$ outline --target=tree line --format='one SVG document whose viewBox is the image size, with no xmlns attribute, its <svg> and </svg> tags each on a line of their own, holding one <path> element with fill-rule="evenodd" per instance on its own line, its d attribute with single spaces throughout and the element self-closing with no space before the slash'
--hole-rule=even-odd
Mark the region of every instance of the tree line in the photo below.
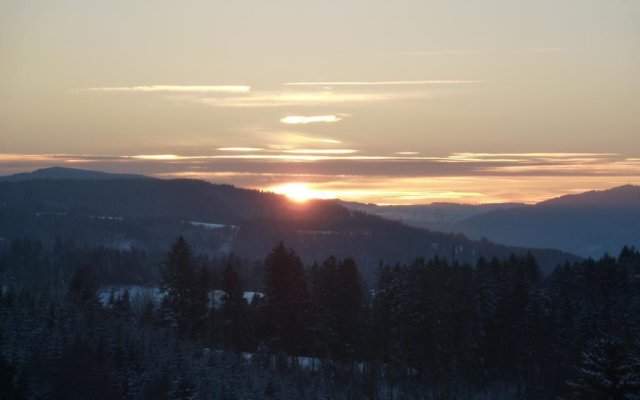
<svg viewBox="0 0 640 400">
<path fill-rule="evenodd" d="M 261 293 L 250 298 L 231 258 L 221 271 L 214 271 L 193 254 L 189 245 L 182 237 L 177 239 L 164 260 L 160 286 L 162 301 L 135 302 L 127 291 L 104 302 L 100 300 L 98 279 L 92 266 L 78 267 L 65 292 L 17 290 L 3 285 L 1 301 L 0 384 L 12 398 L 38 397 L 79 398 L 98 386 L 106 398 L 225 398 L 474 399 L 478 398 L 529 399 L 630 399 L 640 391 L 640 359 L 638 351 L 640 332 L 640 252 L 625 247 L 618 256 L 558 266 L 551 274 L 544 277 L 532 255 L 477 261 L 475 265 L 459 264 L 442 259 L 417 259 L 409 265 L 380 265 L 375 284 L 370 289 L 361 281 L 355 260 L 330 257 L 306 268 L 294 250 L 279 242 L 264 259 Z M 78 386 L 71 381 L 79 372 L 88 383 Z M 224 294 L 216 300 L 215 289 Z"/>
</svg>

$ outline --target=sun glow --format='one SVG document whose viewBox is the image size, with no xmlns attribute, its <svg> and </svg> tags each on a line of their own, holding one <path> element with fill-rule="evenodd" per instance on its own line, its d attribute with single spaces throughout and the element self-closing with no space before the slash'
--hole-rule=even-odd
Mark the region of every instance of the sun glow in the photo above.
<svg viewBox="0 0 640 400">
<path fill-rule="evenodd" d="M 277 186 L 270 189 L 275 193 L 285 195 L 289 199 L 295 202 L 299 203 L 303 203 L 311 199 L 318 198 L 322 197 L 311 188 L 309 184 L 305 183 L 289 183 Z"/>
<path fill-rule="evenodd" d="M 310 189 L 308 184 L 302 183 L 290 183 L 282 185 L 272 188 L 273 192 L 284 195 L 291 200 L 299 203 L 303 203 L 307 201 L 313 197 L 312 192 Z"/>
</svg>

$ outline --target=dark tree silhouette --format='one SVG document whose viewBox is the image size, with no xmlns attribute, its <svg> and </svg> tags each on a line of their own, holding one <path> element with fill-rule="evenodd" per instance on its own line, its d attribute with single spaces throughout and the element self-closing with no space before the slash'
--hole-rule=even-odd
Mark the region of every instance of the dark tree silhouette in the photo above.
<svg viewBox="0 0 640 400">
<path fill-rule="evenodd" d="M 305 314 L 308 304 L 308 291 L 302 262 L 294 251 L 285 247 L 284 242 L 279 242 L 265 259 L 265 288 L 266 302 L 265 319 L 267 330 L 270 340 L 270 345 L 274 351 L 285 351 L 291 354 L 295 354 L 304 346 L 305 338 Z"/>
<path fill-rule="evenodd" d="M 166 305 L 177 325 L 180 337 L 200 337 L 206 324 L 208 308 L 208 293 L 205 286 L 200 283 L 190 247 L 181 235 L 176 240 L 166 258 L 165 263 L 165 268 L 160 288 L 166 296 Z"/>
<path fill-rule="evenodd" d="M 222 300 L 222 307 L 220 312 L 223 332 L 223 342 L 226 347 L 239 351 L 245 349 L 247 345 L 247 325 L 248 304 L 244 297 L 244 289 L 242 283 L 230 262 L 223 271 L 223 290 L 225 293 Z"/>
<path fill-rule="evenodd" d="M 570 384 L 574 389 L 573 398 L 583 400 L 597 400 L 601 399 L 612 400 L 619 400 L 637 398 L 640 391 L 640 359 L 632 356 L 629 349 L 622 340 L 614 337 L 606 336 L 595 341 L 583 354 L 576 381 Z"/>
<path fill-rule="evenodd" d="M 322 265 L 312 268 L 312 285 L 311 294 L 313 311 L 312 316 L 315 335 L 315 346 L 318 353 L 324 356 L 329 356 L 339 359 L 353 359 L 356 355 L 359 344 L 359 328 L 362 322 L 361 317 L 362 305 L 362 291 L 357 267 L 353 259 L 349 259 L 339 262 L 335 257 L 331 256 L 324 261 Z"/>
<path fill-rule="evenodd" d="M 69 295 L 72 302 L 79 306 L 96 307 L 99 303 L 98 293 L 99 285 L 97 279 L 93 270 L 89 265 L 84 265 L 78 268 L 71 281 L 69 287 Z"/>
</svg>

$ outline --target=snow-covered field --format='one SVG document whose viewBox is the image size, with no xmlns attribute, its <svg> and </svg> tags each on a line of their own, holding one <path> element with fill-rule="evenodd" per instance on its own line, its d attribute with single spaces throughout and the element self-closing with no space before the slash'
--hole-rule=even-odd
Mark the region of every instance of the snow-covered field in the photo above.
<svg viewBox="0 0 640 400">
<path fill-rule="evenodd" d="M 115 285 L 102 288 L 99 292 L 99 297 L 100 301 L 103 305 L 107 305 L 112 294 L 115 299 L 124 295 L 127 290 L 132 304 L 146 304 L 150 301 L 157 306 L 161 303 L 163 296 L 158 287 L 152 286 L 128 285 Z M 219 308 L 222 304 L 225 292 L 221 290 L 215 290 L 210 293 L 210 300 L 215 308 Z M 262 297 L 264 293 L 252 291 L 246 291 L 243 296 L 249 304 L 255 296 Z"/>
<path fill-rule="evenodd" d="M 203 227 L 209 229 L 219 229 L 228 227 L 233 229 L 238 228 L 237 226 L 214 223 L 203 222 L 195 221 L 188 221 L 189 224 L 193 226 Z"/>
</svg>

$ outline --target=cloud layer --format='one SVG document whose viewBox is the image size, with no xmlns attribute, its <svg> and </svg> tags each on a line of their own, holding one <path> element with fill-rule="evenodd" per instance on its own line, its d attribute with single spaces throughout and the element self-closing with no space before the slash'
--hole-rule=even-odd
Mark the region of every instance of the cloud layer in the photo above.
<svg viewBox="0 0 640 400">
<path fill-rule="evenodd" d="M 246 85 L 165 85 L 94 87 L 76 91 L 80 93 L 109 94 L 124 94 L 147 93 L 156 94 L 167 100 L 218 107 L 237 108 L 251 108 L 301 106 L 319 106 L 337 104 L 350 104 L 432 98 L 435 93 L 426 91 L 425 86 L 453 86 L 474 84 L 486 82 L 479 80 L 390 80 L 388 81 L 327 81 L 313 82 L 309 81 L 287 82 L 274 88 L 256 89 Z M 281 122 L 289 124 L 304 124 L 316 122 L 338 122 L 343 116 L 338 115 L 294 116 L 284 117 Z"/>
<path fill-rule="evenodd" d="M 467 84 L 482 83 L 486 81 L 478 80 L 397 80 L 395 81 L 331 81 L 309 82 L 288 82 L 284 85 L 291 86 L 396 86 L 419 85 L 452 85 Z"/>
<path fill-rule="evenodd" d="M 118 93 L 133 93 L 137 92 L 146 93 L 194 93 L 198 94 L 217 93 L 247 93 L 251 90 L 250 86 L 242 85 L 152 85 L 148 86 L 135 86 L 113 87 L 95 87 L 84 89 L 89 92 Z"/>
<path fill-rule="evenodd" d="M 327 123 L 337 122 L 343 119 L 341 116 L 333 115 L 316 115 L 312 116 L 289 116 L 281 118 L 280 122 L 287 124 L 301 124 L 305 125 L 305 124 L 322 122 Z"/>
<path fill-rule="evenodd" d="M 628 183 L 640 184 L 640 158 L 607 153 L 455 153 L 445 156 L 423 156 L 409 152 L 382 154 L 365 154 L 355 149 L 333 148 L 305 148 L 283 149 L 222 147 L 210 154 L 146 154 L 109 156 L 54 154 L 0 154 L 0 173 L 5 174 L 34 169 L 52 165 L 64 165 L 117 172 L 135 172 L 166 178 L 195 178 L 253 188 L 268 190 L 294 183 L 304 185 L 306 191 L 316 197 L 393 204 L 408 204 L 447 201 L 481 203 L 505 201 L 535 202 L 566 193 L 605 188 Z"/>
</svg>

